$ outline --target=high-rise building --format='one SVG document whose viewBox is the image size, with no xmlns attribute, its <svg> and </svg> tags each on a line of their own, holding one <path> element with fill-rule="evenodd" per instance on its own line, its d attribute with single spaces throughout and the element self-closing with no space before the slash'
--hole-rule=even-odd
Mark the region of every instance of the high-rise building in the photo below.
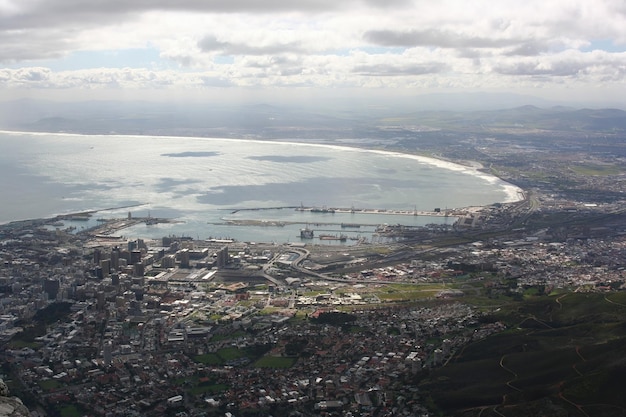
<svg viewBox="0 0 626 417">
<path fill-rule="evenodd" d="M 111 365 L 112 359 L 113 345 L 111 341 L 109 340 L 104 343 L 103 350 L 103 362 L 105 366 L 107 366 Z"/>
<path fill-rule="evenodd" d="M 228 264 L 229 256 L 228 252 L 228 248 L 229 247 L 225 246 L 224 247 L 220 249 L 217 253 L 217 257 L 216 262 L 218 268 L 222 268 L 224 267 Z"/>
<path fill-rule="evenodd" d="M 131 264 L 136 264 L 141 263 L 142 253 L 141 251 L 137 250 L 133 250 L 132 252 L 131 250 L 130 263 Z"/>
<path fill-rule="evenodd" d="M 99 265 L 101 260 L 102 260 L 102 253 L 100 249 L 96 248 L 93 253 L 93 262 L 95 265 Z"/>
<path fill-rule="evenodd" d="M 112 256 L 110 257 L 111 263 L 111 268 L 113 271 L 117 271 L 119 267 L 119 262 L 120 254 L 119 247 L 118 249 L 117 247 L 112 250 L 110 255 Z"/>
<path fill-rule="evenodd" d="M 179 253 L 180 267 L 183 268 L 189 268 L 190 266 L 190 254 L 189 249 L 182 249 Z"/>
<path fill-rule="evenodd" d="M 100 266 L 102 270 L 103 276 L 107 276 L 110 274 L 111 268 L 111 261 L 108 259 L 104 259 L 100 261 Z"/>
</svg>

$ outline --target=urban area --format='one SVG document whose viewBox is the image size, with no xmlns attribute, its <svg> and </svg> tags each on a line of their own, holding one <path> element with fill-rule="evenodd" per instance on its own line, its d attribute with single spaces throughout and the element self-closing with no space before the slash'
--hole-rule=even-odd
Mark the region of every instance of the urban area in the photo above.
<svg viewBox="0 0 626 417">
<path fill-rule="evenodd" d="M 388 227 L 384 232 L 397 238 L 384 244 L 322 245 L 306 239 L 291 244 L 259 243 L 166 236 L 159 240 L 139 239 L 124 240 L 104 233 L 129 221 L 160 221 L 129 217 L 104 221 L 99 227 L 78 232 L 60 227 L 65 217 L 9 223 L 0 228 L 0 329 L 3 379 L 11 394 L 21 398 L 33 416 L 164 416 L 328 415 L 345 416 L 430 416 L 443 407 L 417 384 L 422 377 L 450 364 L 470 344 L 508 330 L 506 322 L 491 319 L 499 304 L 479 303 L 475 300 L 531 297 L 536 294 L 615 293 L 625 288 L 626 227 L 623 190 L 624 172 L 578 176 L 570 194 L 557 187 L 563 176 L 550 182 L 547 173 L 556 171 L 554 160 L 527 158 L 528 171 L 507 169 L 502 161 L 509 157 L 502 151 L 481 158 L 500 167 L 499 176 L 524 188 L 523 201 L 458 211 L 458 219 L 447 227 L 421 228 Z M 595 189 L 599 199 L 579 191 Z M 547 174 L 534 178 L 527 173 L 539 171 Z"/>
</svg>

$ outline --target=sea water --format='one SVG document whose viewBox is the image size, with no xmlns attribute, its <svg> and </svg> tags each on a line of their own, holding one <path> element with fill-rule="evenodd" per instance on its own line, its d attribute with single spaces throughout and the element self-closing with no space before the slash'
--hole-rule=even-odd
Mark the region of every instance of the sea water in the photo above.
<svg viewBox="0 0 626 417">
<path fill-rule="evenodd" d="M 130 237 L 160 237 L 170 235 L 182 235 L 203 239 L 214 237 L 250 241 L 299 241 L 299 229 L 308 225 L 317 225 L 318 233 L 346 231 L 352 237 L 371 232 L 381 223 L 416 226 L 451 221 L 443 217 L 341 213 L 312 213 L 293 209 L 299 206 L 311 207 L 432 211 L 437 207 L 442 209 L 484 205 L 519 200 L 519 189 L 494 177 L 468 167 L 419 156 L 338 146 L 288 142 L 182 137 L 53 134 L 14 132 L 0 132 L 0 192 L 2 196 L 0 222 L 47 217 L 90 210 L 98 211 L 88 222 L 80 223 L 79 228 L 92 227 L 97 219 L 132 216 L 168 218 L 177 222 L 149 226 L 141 224 L 120 232 Z M 267 226 L 228 225 L 227 220 L 252 220 L 267 221 Z M 341 222 L 363 224 L 358 230 L 340 227 Z M 241 210 L 261 207 L 265 210 Z"/>
</svg>

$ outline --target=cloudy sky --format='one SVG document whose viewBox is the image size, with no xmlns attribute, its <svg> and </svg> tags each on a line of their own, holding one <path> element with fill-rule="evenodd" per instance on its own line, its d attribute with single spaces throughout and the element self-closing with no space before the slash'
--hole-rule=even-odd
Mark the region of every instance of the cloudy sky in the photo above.
<svg viewBox="0 0 626 417">
<path fill-rule="evenodd" d="M 350 94 L 365 97 L 475 91 L 518 93 L 559 100 L 620 102 L 626 95 L 626 1 L 620 0 L 255 0 L 0 0 L 0 97 L 88 98 L 245 97 Z"/>
</svg>

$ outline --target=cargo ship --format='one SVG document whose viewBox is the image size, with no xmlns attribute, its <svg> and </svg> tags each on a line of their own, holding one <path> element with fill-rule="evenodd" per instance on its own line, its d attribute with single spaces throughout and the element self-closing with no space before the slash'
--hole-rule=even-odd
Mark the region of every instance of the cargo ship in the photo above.
<svg viewBox="0 0 626 417">
<path fill-rule="evenodd" d="M 347 239 L 347 235 L 342 234 L 338 236 L 333 234 L 320 234 L 319 237 L 320 240 L 333 240 L 346 241 Z"/>
</svg>

